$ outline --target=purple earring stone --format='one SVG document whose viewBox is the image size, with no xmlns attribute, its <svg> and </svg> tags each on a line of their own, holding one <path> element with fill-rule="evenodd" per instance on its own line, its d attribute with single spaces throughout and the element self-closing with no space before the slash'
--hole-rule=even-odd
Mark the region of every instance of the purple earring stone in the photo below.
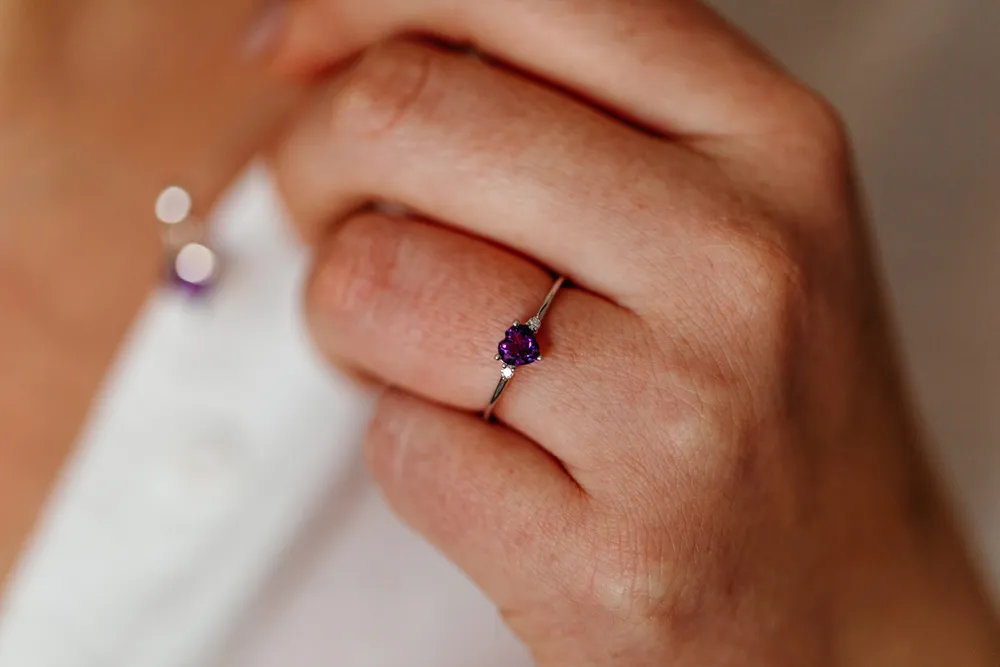
<svg viewBox="0 0 1000 667">
<path fill-rule="evenodd" d="M 160 193 L 155 206 L 156 217 L 164 226 L 164 240 L 168 254 L 168 261 L 166 281 L 190 296 L 202 296 L 217 282 L 219 266 L 217 254 L 201 240 L 205 231 L 199 220 L 191 217 L 193 204 L 191 195 L 181 187 L 171 186 Z"/>
<path fill-rule="evenodd" d="M 190 297 L 200 297 L 205 295 L 216 283 L 218 279 L 218 258 L 215 252 L 207 246 L 200 243 L 190 243 L 182 248 L 173 258 L 169 265 L 168 279 L 171 284 Z"/>
<path fill-rule="evenodd" d="M 197 282 L 185 279 L 174 269 L 169 272 L 168 281 L 175 287 L 185 294 L 191 297 L 199 297 L 203 296 L 214 286 L 214 282 Z"/>
</svg>

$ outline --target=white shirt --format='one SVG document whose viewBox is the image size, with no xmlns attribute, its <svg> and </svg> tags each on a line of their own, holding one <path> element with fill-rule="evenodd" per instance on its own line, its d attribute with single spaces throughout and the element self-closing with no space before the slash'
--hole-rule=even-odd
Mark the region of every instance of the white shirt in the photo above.
<svg viewBox="0 0 1000 667">
<path fill-rule="evenodd" d="M 459 573 L 390 515 L 360 463 L 360 443 L 373 401 L 313 355 L 298 310 L 307 257 L 287 232 L 264 174 L 254 170 L 219 210 L 215 224 L 228 265 L 225 280 L 208 302 L 195 305 L 168 291 L 156 295 L 138 323 L 4 605 L 0 619 L 0 667 L 253 667 L 335 665 L 349 667 L 516 667 L 530 662 L 486 601 Z M 995 409 L 1000 390 L 1000 313 L 993 291 L 1000 279 L 1000 197 L 994 185 L 999 170 L 1000 46 L 992 28 L 1000 24 L 1000 4 L 992 0 L 768 0 L 751 4 L 730 0 L 731 13 L 844 110 L 854 133 L 907 351 L 941 462 L 994 581 L 1000 581 L 1000 410 Z"/>
</svg>

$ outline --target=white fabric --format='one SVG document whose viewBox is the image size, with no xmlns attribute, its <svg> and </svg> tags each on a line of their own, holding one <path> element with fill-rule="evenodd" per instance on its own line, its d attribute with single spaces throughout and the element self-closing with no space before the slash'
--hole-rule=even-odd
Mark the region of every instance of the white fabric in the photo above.
<svg viewBox="0 0 1000 667">
<path fill-rule="evenodd" d="M 328 373 L 310 351 L 297 306 L 306 258 L 286 233 L 263 175 L 256 171 L 217 216 L 227 264 L 226 280 L 211 301 L 199 307 L 170 294 L 157 295 L 140 321 L 0 616 L 0 667 L 271 667 L 275 665 L 367 667 L 517 667 L 529 662 L 485 600 L 439 556 L 391 518 L 360 464 L 359 446 L 372 401 L 344 379 Z M 1000 283 L 1000 203 L 994 181 L 1000 170 L 1000 140 L 994 110 L 1000 107 L 999 3 L 994 0 L 732 0 L 721 4 L 843 108 L 854 130 L 907 346 L 941 460 L 994 576 L 1000 573 L 1000 446 L 1000 413 L 995 408 L 1000 389 L 1000 322 L 993 287 Z"/>
</svg>

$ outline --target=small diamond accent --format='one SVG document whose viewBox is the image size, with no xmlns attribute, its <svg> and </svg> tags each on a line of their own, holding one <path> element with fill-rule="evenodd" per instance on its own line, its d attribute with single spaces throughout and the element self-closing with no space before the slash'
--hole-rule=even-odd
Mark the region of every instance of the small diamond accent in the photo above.
<svg viewBox="0 0 1000 667">
<path fill-rule="evenodd" d="M 514 375 L 514 368 L 507 366 L 503 367 L 501 372 L 503 377 L 508 380 L 512 379 Z"/>
<path fill-rule="evenodd" d="M 534 332 L 538 332 L 541 326 L 541 320 L 537 317 L 533 317 L 526 322 L 526 325 Z"/>
</svg>

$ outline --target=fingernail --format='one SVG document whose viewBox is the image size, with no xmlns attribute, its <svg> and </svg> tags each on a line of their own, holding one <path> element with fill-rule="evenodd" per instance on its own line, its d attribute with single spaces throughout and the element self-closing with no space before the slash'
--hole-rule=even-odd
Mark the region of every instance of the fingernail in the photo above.
<svg viewBox="0 0 1000 667">
<path fill-rule="evenodd" d="M 266 53 L 278 40 L 284 26 L 286 11 L 285 0 L 265 0 L 265 4 L 247 36 L 244 48 L 245 55 L 249 58 L 256 58 Z"/>
</svg>

